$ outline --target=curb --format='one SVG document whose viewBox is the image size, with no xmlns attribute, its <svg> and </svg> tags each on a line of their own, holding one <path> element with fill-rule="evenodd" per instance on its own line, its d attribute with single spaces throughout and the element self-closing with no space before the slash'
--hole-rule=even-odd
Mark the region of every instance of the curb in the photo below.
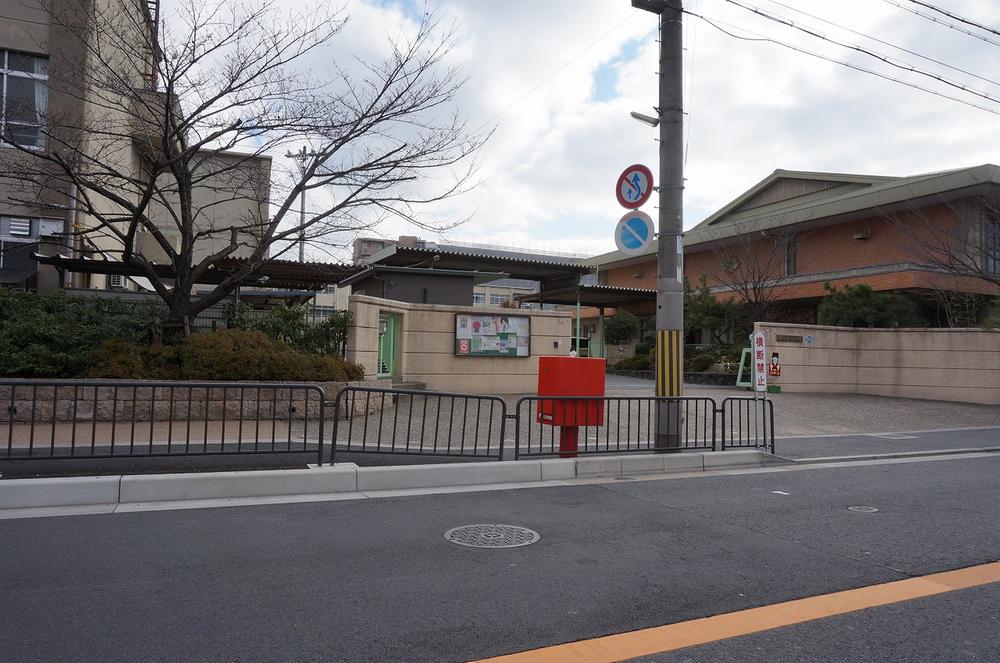
<svg viewBox="0 0 1000 663">
<path fill-rule="evenodd" d="M 896 452 L 884 454 L 871 454 L 836 456 L 815 457 L 811 458 L 791 458 L 779 456 L 775 456 L 773 462 L 781 462 L 793 464 L 818 464 L 836 462 L 863 461 L 891 459 L 900 459 L 931 456 L 956 455 L 975 453 L 991 453 L 1000 452 L 1000 445 L 988 447 L 914 451 L 910 452 Z"/>
<path fill-rule="evenodd" d="M 174 474 L 22 479 L 0 481 L 0 510 L 114 505 L 307 495 L 346 495 L 367 492 L 422 488 L 436 488 L 561 481 L 582 478 L 597 478 L 696 472 L 728 468 L 761 467 L 765 464 L 765 453 L 755 449 L 730 451 L 506 461 L 491 463 L 453 463 L 409 466 L 363 467 L 348 463 L 298 470 L 271 470 Z"/>
</svg>

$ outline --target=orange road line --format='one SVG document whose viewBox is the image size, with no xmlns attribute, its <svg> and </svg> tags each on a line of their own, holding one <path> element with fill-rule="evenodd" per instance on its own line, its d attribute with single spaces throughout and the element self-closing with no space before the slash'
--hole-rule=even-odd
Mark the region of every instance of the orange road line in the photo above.
<svg viewBox="0 0 1000 663">
<path fill-rule="evenodd" d="M 484 660 L 479 663 L 610 663 L 684 648 L 885 605 L 893 604 L 993 583 L 1000 582 L 1000 561 L 972 567 L 790 601 L 698 619 L 531 650 Z"/>
</svg>

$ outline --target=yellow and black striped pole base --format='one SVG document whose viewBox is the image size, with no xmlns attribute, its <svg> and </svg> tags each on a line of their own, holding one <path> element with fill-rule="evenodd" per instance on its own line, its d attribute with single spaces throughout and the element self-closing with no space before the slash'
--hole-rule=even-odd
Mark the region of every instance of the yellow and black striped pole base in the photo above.
<svg viewBox="0 0 1000 663">
<path fill-rule="evenodd" d="M 657 330 L 656 361 L 656 397 L 680 397 L 682 393 L 683 365 L 683 330 Z"/>
</svg>

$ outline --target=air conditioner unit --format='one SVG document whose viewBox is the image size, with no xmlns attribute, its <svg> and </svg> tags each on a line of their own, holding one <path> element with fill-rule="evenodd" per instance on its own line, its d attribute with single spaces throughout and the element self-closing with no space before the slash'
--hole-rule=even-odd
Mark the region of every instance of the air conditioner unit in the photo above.
<svg viewBox="0 0 1000 663">
<path fill-rule="evenodd" d="M 864 228 L 860 229 L 853 234 L 853 239 L 858 240 L 866 240 L 870 239 L 870 230 L 869 226 Z"/>
<path fill-rule="evenodd" d="M 109 287 L 113 289 L 122 289 L 126 288 L 126 277 L 123 275 L 111 274 L 113 275 L 109 275 Z"/>
</svg>

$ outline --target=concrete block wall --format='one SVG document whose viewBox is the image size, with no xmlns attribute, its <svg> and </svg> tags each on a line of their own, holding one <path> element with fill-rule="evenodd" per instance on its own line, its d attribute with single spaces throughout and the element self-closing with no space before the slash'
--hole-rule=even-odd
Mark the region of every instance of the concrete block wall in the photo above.
<svg viewBox="0 0 1000 663">
<path fill-rule="evenodd" d="M 377 374 L 378 340 L 378 318 L 380 312 L 399 313 L 402 321 L 400 363 L 400 379 L 404 382 L 422 382 L 431 390 L 492 394 L 517 394 L 534 392 L 537 385 L 538 357 L 544 355 L 569 355 L 572 331 L 571 318 L 567 312 L 558 312 L 477 307 L 474 311 L 469 307 L 405 303 L 353 294 L 349 304 L 354 323 L 348 337 L 348 360 L 362 364 L 368 377 Z M 455 314 L 470 314 L 523 315 L 531 317 L 531 344 L 529 357 L 472 357 L 455 355 Z"/>
<path fill-rule="evenodd" d="M 757 323 L 754 328 L 767 334 L 768 359 L 773 351 L 779 352 L 782 374 L 776 382 L 784 391 L 856 393 L 911 398 L 991 404 L 1000 404 L 1000 332 L 980 329 L 871 329 L 773 323 Z M 811 346 L 796 340 L 778 340 L 779 336 L 804 338 L 811 335 L 814 339 Z"/>
</svg>

